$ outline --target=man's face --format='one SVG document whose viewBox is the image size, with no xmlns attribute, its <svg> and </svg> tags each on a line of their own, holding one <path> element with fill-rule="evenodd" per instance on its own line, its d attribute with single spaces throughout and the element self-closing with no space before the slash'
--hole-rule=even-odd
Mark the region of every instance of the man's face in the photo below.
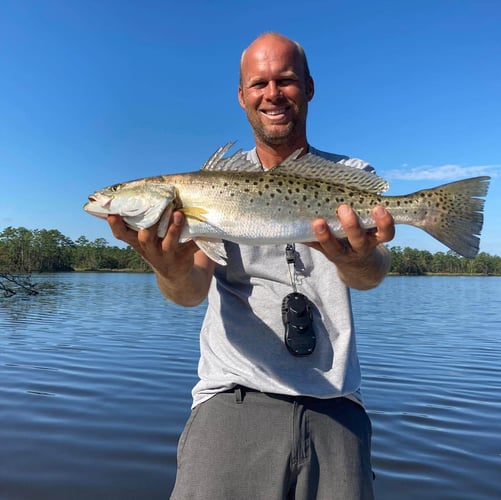
<svg viewBox="0 0 501 500">
<path fill-rule="evenodd" d="M 244 108 L 257 140 L 270 145 L 278 145 L 292 143 L 298 138 L 306 138 L 306 119 L 308 103 L 313 96 L 313 82 L 311 78 L 306 80 L 303 62 L 294 45 L 283 40 L 272 38 L 265 38 L 251 45 L 244 55 L 241 68 L 241 82 L 238 93 L 240 105 Z"/>
</svg>

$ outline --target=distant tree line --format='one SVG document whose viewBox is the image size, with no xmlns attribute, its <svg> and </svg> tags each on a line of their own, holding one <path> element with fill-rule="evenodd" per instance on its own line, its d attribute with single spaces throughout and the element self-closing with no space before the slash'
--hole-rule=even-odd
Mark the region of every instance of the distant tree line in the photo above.
<svg viewBox="0 0 501 500">
<path fill-rule="evenodd" d="M 84 235 L 74 241 L 54 229 L 29 230 L 23 227 L 17 228 L 9 227 L 0 232 L 0 272 L 19 273 L 48 272 L 75 271 L 125 270 L 145 272 L 150 270 L 148 264 L 130 247 L 122 248 L 115 246 L 110 246 L 103 237 L 90 242 Z"/>
<path fill-rule="evenodd" d="M 17 228 L 9 227 L 0 232 L 0 273 L 17 273 L 115 270 L 143 272 L 151 271 L 147 263 L 130 247 L 122 248 L 110 245 L 103 237 L 90 242 L 84 235 L 74 241 L 54 229 L 29 230 L 23 227 Z M 432 253 L 428 251 L 402 247 L 390 247 L 392 258 L 391 272 L 400 275 L 424 275 L 430 273 L 494 275 L 501 275 L 501 257 L 481 252 L 475 259 L 467 259 L 459 256 L 452 251 Z"/>
<path fill-rule="evenodd" d="M 419 250 L 407 247 L 403 248 L 397 246 L 390 248 L 392 259 L 391 272 L 400 275 L 452 274 L 471 275 L 471 274 L 482 275 L 501 275 L 501 257 L 488 254 L 484 252 L 479 253 L 474 259 L 467 259 L 458 255 L 454 251 L 432 253 L 425 250 Z"/>
</svg>

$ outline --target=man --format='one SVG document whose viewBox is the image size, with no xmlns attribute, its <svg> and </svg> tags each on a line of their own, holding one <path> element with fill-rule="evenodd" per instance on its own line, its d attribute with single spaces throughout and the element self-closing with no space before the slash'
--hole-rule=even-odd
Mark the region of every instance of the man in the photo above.
<svg viewBox="0 0 501 500">
<path fill-rule="evenodd" d="M 336 212 L 347 236 L 348 244 L 338 241 L 331 233 L 325 221 L 320 219 L 312 222 L 317 241 L 308 245 L 289 246 L 277 245 L 254 247 L 225 242 L 228 266 L 217 266 L 191 242 L 180 244 L 179 239 L 184 221 L 182 213 L 173 213 L 167 235 L 159 241 L 155 228 L 135 232 L 127 228 L 118 216 L 109 216 L 109 223 L 115 236 L 131 245 L 150 263 L 156 274 L 159 288 L 168 299 L 185 306 L 199 305 L 208 295 L 208 307 L 201 333 L 200 381 L 193 390 L 193 411 L 179 442 L 177 479 L 172 499 L 240 500 L 255 499 L 371 499 L 373 495 L 370 449 L 371 427 L 359 394 L 360 375 L 348 288 L 367 289 L 379 285 L 389 267 L 389 253 L 382 244 L 394 238 L 394 227 L 391 215 L 383 207 L 375 207 L 373 214 L 377 228 L 368 234 L 360 227 L 356 214 L 345 204 Z M 247 154 L 258 170 L 271 168 L 299 149 L 371 170 L 370 165 L 342 156 L 322 153 L 308 146 L 306 132 L 307 107 L 314 94 L 314 86 L 303 50 L 298 44 L 276 33 L 268 33 L 257 38 L 242 54 L 238 99 L 253 129 L 256 147 Z M 294 353 L 284 344 L 284 308 L 288 307 L 285 299 L 294 289 L 304 297 L 311 317 L 314 341 L 307 352 Z"/>
</svg>

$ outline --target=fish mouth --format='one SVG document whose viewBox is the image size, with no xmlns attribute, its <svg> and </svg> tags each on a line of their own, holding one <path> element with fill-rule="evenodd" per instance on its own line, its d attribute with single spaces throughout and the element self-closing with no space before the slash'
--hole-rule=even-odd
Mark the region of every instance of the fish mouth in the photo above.
<svg viewBox="0 0 501 500">
<path fill-rule="evenodd" d="M 99 193 L 95 193 L 88 196 L 89 203 L 97 204 L 99 206 L 103 208 L 109 208 L 113 199 L 113 197 L 103 196 L 103 195 Z"/>
</svg>

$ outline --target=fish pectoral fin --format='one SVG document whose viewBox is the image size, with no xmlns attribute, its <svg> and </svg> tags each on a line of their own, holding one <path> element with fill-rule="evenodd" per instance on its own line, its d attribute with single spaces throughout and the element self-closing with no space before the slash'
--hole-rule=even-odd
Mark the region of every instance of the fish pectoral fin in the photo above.
<svg viewBox="0 0 501 500">
<path fill-rule="evenodd" d="M 212 260 L 218 264 L 225 266 L 227 265 L 227 256 L 223 241 L 218 239 L 194 238 L 195 243 L 200 249 L 203 252 Z"/>
<path fill-rule="evenodd" d="M 188 218 L 196 219 L 197 220 L 203 222 L 207 222 L 207 220 L 205 216 L 208 212 L 207 210 L 199 207 L 185 207 L 180 209 L 181 212 Z"/>
</svg>

